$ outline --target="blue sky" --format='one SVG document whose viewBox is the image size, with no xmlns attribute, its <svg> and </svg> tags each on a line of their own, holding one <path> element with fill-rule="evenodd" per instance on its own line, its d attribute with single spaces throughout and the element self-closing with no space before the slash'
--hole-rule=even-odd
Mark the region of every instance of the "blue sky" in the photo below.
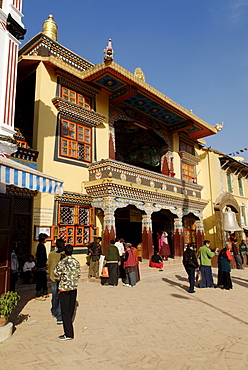
<svg viewBox="0 0 248 370">
<path fill-rule="evenodd" d="M 112 38 L 115 54 L 114 61 L 132 73 L 136 67 L 141 67 L 148 83 L 187 109 L 192 109 L 195 114 L 210 124 L 225 122 L 223 130 L 216 135 L 206 138 L 208 146 L 219 150 L 226 154 L 237 152 L 248 162 L 248 149 L 241 154 L 240 149 L 248 148 L 248 26 L 248 0 L 127 0 L 123 1 L 113 0 L 93 0 L 89 1 L 79 0 L 23 0 L 23 22 L 28 31 L 22 45 L 42 30 L 42 24 L 49 14 L 53 14 L 58 27 L 58 42 L 96 65 L 103 61 L 103 50 L 107 44 L 108 38 Z"/>
</svg>

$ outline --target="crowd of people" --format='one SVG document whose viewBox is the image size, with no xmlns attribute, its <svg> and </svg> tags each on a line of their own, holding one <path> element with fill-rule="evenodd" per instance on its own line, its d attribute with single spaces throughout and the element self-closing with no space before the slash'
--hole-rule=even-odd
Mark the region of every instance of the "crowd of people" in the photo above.
<svg viewBox="0 0 248 370">
<path fill-rule="evenodd" d="M 135 287 L 137 282 L 140 280 L 139 269 L 138 265 L 139 265 L 137 250 L 131 243 L 125 243 L 124 238 L 117 238 L 114 240 L 110 240 L 110 243 L 107 247 L 105 256 L 102 255 L 101 243 L 102 239 L 100 237 L 88 246 L 89 266 L 89 270 L 88 277 L 91 278 L 101 279 L 102 285 L 109 286 L 118 286 L 119 278 L 122 280 L 123 286 L 130 287 Z"/>
<path fill-rule="evenodd" d="M 198 280 L 197 288 L 209 288 L 218 287 L 225 290 L 229 290 L 233 288 L 230 274 L 231 270 L 230 263 L 233 259 L 235 260 L 237 269 L 243 269 L 244 255 L 246 255 L 246 262 L 248 265 L 248 247 L 244 239 L 237 248 L 237 239 L 233 238 L 229 238 L 224 248 L 219 252 L 217 247 L 213 252 L 210 248 L 210 241 L 205 239 L 203 247 L 202 245 L 196 255 L 191 244 L 188 244 L 183 256 L 183 264 L 188 275 L 189 285 L 189 293 L 195 293 L 194 287 L 196 278 L 195 273 L 197 270 Z M 216 255 L 218 255 L 218 276 L 217 285 L 214 285 L 211 263 L 211 258 Z"/>
<path fill-rule="evenodd" d="M 47 255 L 45 244 L 48 237 L 46 234 L 40 233 L 36 253 L 36 258 L 31 254 L 23 266 L 23 277 L 26 284 L 36 283 L 36 300 L 44 301 L 48 296 L 47 272 L 50 278 L 52 298 L 51 303 L 51 313 L 58 323 L 63 325 L 64 334 L 59 336 L 59 340 L 69 340 L 74 338 L 73 323 L 73 317 L 75 310 L 78 284 L 81 270 L 79 262 L 72 257 L 73 248 L 70 244 L 66 245 L 63 239 L 57 239 L 55 249 Z M 242 265 L 245 260 L 248 265 L 248 247 L 244 239 L 237 247 L 237 240 L 231 237 L 222 250 L 210 250 L 210 240 L 205 240 L 203 245 L 196 254 L 193 248 L 193 244 L 188 244 L 183 254 L 183 264 L 187 273 L 189 282 L 189 293 L 195 293 L 196 277 L 196 270 L 198 276 L 197 287 L 202 288 L 219 287 L 226 290 L 232 289 L 230 261 L 235 260 L 237 269 L 243 269 Z M 99 237 L 88 246 L 88 260 L 89 268 L 88 275 L 89 279 L 101 279 L 102 285 L 116 287 L 121 279 L 123 286 L 134 288 L 140 279 L 139 268 L 139 262 L 137 250 L 131 243 L 125 243 L 124 238 L 111 240 L 106 249 L 105 255 L 103 257 L 101 243 L 103 238 Z M 166 233 L 159 242 L 163 243 L 150 259 L 149 266 L 163 272 L 163 264 L 169 253 L 165 246 L 168 242 Z M 18 276 L 19 263 L 17 255 L 13 249 L 11 256 L 11 265 L 10 287 L 13 292 Z M 211 263 L 211 258 L 218 254 L 218 279 L 216 287 L 214 284 Z"/>
</svg>

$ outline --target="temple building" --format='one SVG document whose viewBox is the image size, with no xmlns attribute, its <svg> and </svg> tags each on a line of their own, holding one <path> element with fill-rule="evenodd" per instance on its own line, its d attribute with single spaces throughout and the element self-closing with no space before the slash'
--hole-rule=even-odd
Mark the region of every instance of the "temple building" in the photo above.
<svg viewBox="0 0 248 370">
<path fill-rule="evenodd" d="M 37 233 L 46 228 L 53 246 L 57 237 L 62 237 L 74 246 L 79 258 L 83 263 L 88 244 L 97 236 L 103 236 L 104 249 L 112 238 L 121 237 L 142 249 L 142 258 L 148 258 L 157 246 L 159 236 L 163 231 L 167 231 L 171 257 L 182 256 L 184 245 L 193 242 L 196 248 L 202 244 L 204 236 L 203 213 L 210 199 L 203 196 L 203 190 L 206 183 L 202 167 L 203 138 L 218 133 L 217 128 L 210 125 L 151 86 L 147 84 L 143 71 L 138 67 L 133 74 L 114 62 L 112 43 L 110 39 L 104 53 L 104 61 L 96 66 L 57 42 L 57 26 L 51 15 L 43 25 L 43 30 L 24 45 L 19 52 L 15 126 L 18 130 L 15 136 L 23 150 L 28 148 L 40 154 L 34 159 L 38 170 L 63 180 L 64 192 L 51 197 L 41 193 L 32 199 L 33 214 L 30 238 L 35 249 Z"/>
<path fill-rule="evenodd" d="M 248 208 L 248 163 L 244 163 L 244 158 L 240 157 L 231 157 L 213 149 L 207 147 L 203 145 L 200 151 L 202 170 L 205 177 L 205 185 L 202 192 L 204 199 L 210 199 L 203 212 L 205 238 L 210 239 L 213 246 L 222 249 L 231 234 L 237 238 L 239 242 L 243 239 L 248 241 L 248 216 L 247 212 Z"/>
<path fill-rule="evenodd" d="M 158 247 L 158 240 L 163 232 L 167 233 L 171 259 L 181 257 L 185 246 L 191 242 L 196 250 L 202 245 L 204 237 L 209 239 L 213 247 L 222 247 L 230 232 L 235 232 L 239 240 L 248 234 L 248 164 L 207 147 L 204 138 L 217 133 L 223 125 L 210 125 L 148 84 L 143 71 L 137 67 L 133 74 L 114 62 L 114 53 L 111 39 L 104 51 L 104 62 L 95 65 L 58 43 L 58 28 L 51 14 L 43 24 L 42 32 L 36 35 L 19 50 L 17 82 L 16 87 L 17 47 L 26 32 L 21 22 L 21 0 L 2 0 L 0 4 L 0 40 L 3 47 L 3 56 L 0 61 L 0 197 L 1 203 L 0 214 L 1 261 L 5 261 L 0 267 L 0 292 L 7 290 L 11 248 L 15 247 L 21 265 L 30 252 L 35 253 L 39 233 L 44 232 L 48 235 L 47 252 L 51 250 L 59 236 L 72 245 L 79 261 L 84 264 L 88 244 L 98 236 L 103 237 L 103 251 L 114 237 L 123 238 L 137 247 L 141 256 L 146 260 Z"/>
</svg>

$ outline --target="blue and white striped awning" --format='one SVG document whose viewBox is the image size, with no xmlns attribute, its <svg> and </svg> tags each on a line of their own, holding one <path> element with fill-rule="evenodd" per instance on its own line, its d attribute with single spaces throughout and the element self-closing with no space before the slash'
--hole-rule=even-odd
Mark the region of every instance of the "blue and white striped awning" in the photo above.
<svg viewBox="0 0 248 370">
<path fill-rule="evenodd" d="M 0 157 L 0 182 L 9 185 L 14 185 L 18 187 L 27 188 L 31 190 L 37 191 L 45 193 L 63 195 L 63 181 L 47 175 L 41 172 L 21 164 L 13 160 L 4 157 Z"/>
</svg>

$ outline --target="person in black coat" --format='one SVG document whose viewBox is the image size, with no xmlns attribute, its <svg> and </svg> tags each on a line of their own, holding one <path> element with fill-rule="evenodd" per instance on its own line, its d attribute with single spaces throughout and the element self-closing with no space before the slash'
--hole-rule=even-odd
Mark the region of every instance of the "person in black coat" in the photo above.
<svg viewBox="0 0 248 370">
<path fill-rule="evenodd" d="M 44 233 L 40 233 L 39 236 L 39 243 L 37 247 L 36 256 L 36 278 L 37 282 L 36 287 L 36 299 L 39 300 L 45 300 L 46 297 L 48 297 L 47 276 L 46 271 L 47 255 L 45 245 L 46 240 L 49 236 Z"/>
<path fill-rule="evenodd" d="M 187 246 L 187 247 L 183 254 L 183 264 L 188 275 L 189 282 L 190 286 L 189 289 L 189 293 L 194 293 L 195 273 L 195 269 L 199 267 L 195 253 L 193 250 L 193 248 L 190 243 Z"/>
</svg>

